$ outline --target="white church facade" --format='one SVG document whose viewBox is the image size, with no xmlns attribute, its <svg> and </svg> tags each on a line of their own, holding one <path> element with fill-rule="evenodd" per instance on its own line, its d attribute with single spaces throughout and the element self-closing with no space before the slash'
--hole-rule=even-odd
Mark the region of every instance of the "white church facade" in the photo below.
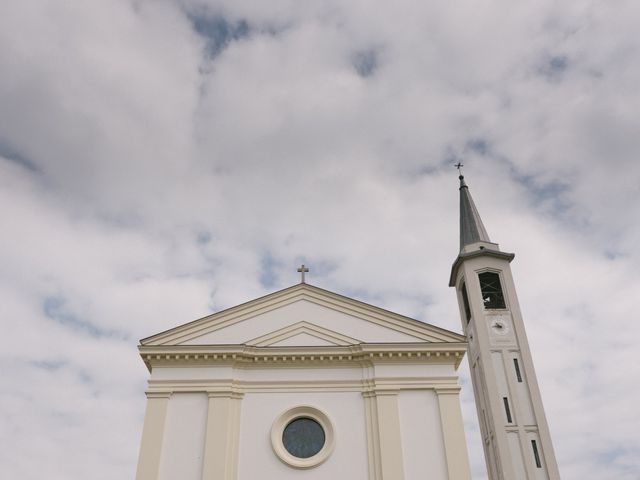
<svg viewBox="0 0 640 480">
<path fill-rule="evenodd" d="M 461 251 L 453 266 L 450 283 L 458 293 L 464 336 L 305 283 L 302 266 L 302 283 L 141 340 L 139 351 L 150 373 L 145 417 L 137 473 L 137 480 L 309 480 L 332 479 L 393 480 L 433 479 L 466 480 L 471 479 L 459 399 L 458 368 L 467 350 L 490 480 L 558 480 L 559 476 L 509 267 L 513 255 L 502 252 L 490 241 L 461 176 Z"/>
</svg>

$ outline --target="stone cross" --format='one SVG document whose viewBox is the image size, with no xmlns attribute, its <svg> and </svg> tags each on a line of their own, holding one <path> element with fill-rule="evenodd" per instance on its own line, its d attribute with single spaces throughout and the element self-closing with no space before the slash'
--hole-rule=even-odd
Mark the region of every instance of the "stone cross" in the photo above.
<svg viewBox="0 0 640 480">
<path fill-rule="evenodd" d="M 301 283 L 305 283 L 305 273 L 309 272 L 309 268 L 305 267 L 305 266 L 303 263 L 300 268 L 297 269 L 297 272 L 301 273 Z"/>
</svg>

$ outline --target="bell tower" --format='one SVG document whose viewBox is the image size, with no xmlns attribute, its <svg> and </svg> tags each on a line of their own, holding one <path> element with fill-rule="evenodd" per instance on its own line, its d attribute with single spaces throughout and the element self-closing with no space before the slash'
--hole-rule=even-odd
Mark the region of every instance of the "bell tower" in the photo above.
<svg viewBox="0 0 640 480">
<path fill-rule="evenodd" d="M 456 288 L 463 330 L 468 340 L 468 356 L 489 480 L 560 480 L 559 473 L 518 301 L 510 266 L 515 254 L 500 251 L 498 244 L 491 242 L 462 175 L 460 175 L 460 252 L 452 267 L 449 286 Z"/>
</svg>

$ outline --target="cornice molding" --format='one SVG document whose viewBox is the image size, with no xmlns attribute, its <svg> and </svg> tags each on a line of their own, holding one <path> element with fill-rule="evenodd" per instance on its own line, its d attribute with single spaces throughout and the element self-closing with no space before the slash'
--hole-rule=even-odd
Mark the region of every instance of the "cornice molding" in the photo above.
<svg viewBox="0 0 640 480">
<path fill-rule="evenodd" d="M 483 248 L 481 249 L 464 253 L 460 253 L 454 262 L 452 266 L 449 283 L 450 288 L 456 285 L 458 271 L 463 262 L 469 259 L 482 256 L 487 256 L 505 260 L 510 263 L 515 258 L 515 254 L 504 252 L 497 250 Z"/>
<path fill-rule="evenodd" d="M 275 392 L 320 392 L 360 392 L 365 396 L 371 396 L 395 394 L 404 390 L 433 390 L 438 394 L 457 394 L 460 389 L 455 376 L 409 377 L 378 378 L 357 380 L 316 380 L 302 381 L 298 380 L 286 381 L 245 381 L 241 380 L 221 381 L 203 379 L 183 380 L 150 380 L 147 395 L 162 396 L 168 396 L 174 393 L 184 393 L 205 392 L 210 397 L 225 397 L 241 399 L 246 392 L 258 393 Z"/>
<path fill-rule="evenodd" d="M 457 369 L 466 351 L 467 342 L 457 343 L 413 343 L 391 344 L 364 344 L 344 346 L 298 347 L 258 347 L 243 345 L 185 345 L 139 346 L 140 355 L 150 372 L 154 367 L 181 366 L 208 366 L 231 365 L 238 366 L 254 364 L 283 365 L 292 366 L 299 365 L 306 366 L 334 364 L 353 364 L 357 365 L 377 363 L 436 363 L 453 364 Z"/>
</svg>

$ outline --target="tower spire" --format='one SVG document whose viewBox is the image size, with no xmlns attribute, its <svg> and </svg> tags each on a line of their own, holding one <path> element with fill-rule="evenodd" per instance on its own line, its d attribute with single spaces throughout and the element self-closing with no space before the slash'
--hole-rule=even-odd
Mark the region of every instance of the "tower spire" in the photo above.
<svg viewBox="0 0 640 480">
<path fill-rule="evenodd" d="M 479 242 L 485 242 L 490 243 L 490 240 L 471 195 L 469 189 L 464 180 L 464 177 L 461 173 L 459 177 L 460 183 L 460 249 L 461 251 L 468 245 Z"/>
</svg>

